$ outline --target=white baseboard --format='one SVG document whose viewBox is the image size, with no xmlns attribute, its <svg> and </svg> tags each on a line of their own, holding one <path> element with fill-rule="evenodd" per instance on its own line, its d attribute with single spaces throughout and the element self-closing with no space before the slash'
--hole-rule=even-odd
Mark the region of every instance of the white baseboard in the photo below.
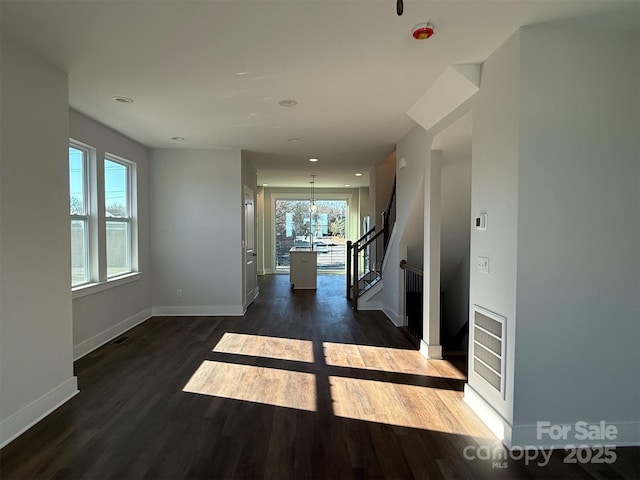
<svg viewBox="0 0 640 480">
<path fill-rule="evenodd" d="M 615 438 L 589 440 L 575 437 L 585 431 L 602 432 L 602 425 L 598 422 L 590 422 L 577 426 L 578 421 L 560 422 L 552 422 L 556 425 L 562 425 L 566 427 L 567 432 L 567 438 L 551 439 L 547 434 L 538 439 L 538 425 L 512 425 L 503 417 L 474 389 L 469 384 L 465 384 L 464 395 L 464 400 L 495 435 L 510 449 L 564 449 L 570 446 L 606 446 L 617 447 L 640 446 L 640 422 L 636 421 L 630 422 L 624 422 L 602 419 L 606 427 L 612 426 L 616 428 Z"/>
<path fill-rule="evenodd" d="M 376 300 L 370 300 L 361 305 L 362 304 L 358 303 L 358 310 L 365 311 L 378 311 L 382 310 L 382 305 L 380 301 Z"/>
<path fill-rule="evenodd" d="M 387 307 L 383 305 L 381 308 L 383 312 L 391 321 L 396 327 L 401 327 L 402 325 L 402 318 L 395 312 L 391 310 Z"/>
<path fill-rule="evenodd" d="M 572 446 L 576 447 L 589 446 L 604 446 L 619 447 L 640 446 L 640 422 L 622 422 L 603 420 L 605 428 L 601 428 L 600 422 L 571 421 L 567 422 L 554 422 L 554 425 L 562 425 L 568 431 L 566 439 L 553 440 L 547 435 L 541 435 L 542 438 L 538 438 L 538 425 L 515 425 L 511 430 L 509 448 L 528 449 L 532 448 L 545 449 L 565 449 Z M 584 432 L 595 432 L 596 435 L 605 434 L 605 429 L 615 427 L 615 433 L 612 438 L 598 439 L 593 440 L 585 437 Z"/>
<path fill-rule="evenodd" d="M 73 376 L 44 395 L 24 407 L 1 422 L 0 423 L 0 449 L 16 438 L 78 393 L 77 382 L 77 377 Z"/>
<path fill-rule="evenodd" d="M 243 316 L 245 312 L 242 305 L 224 305 L 220 306 L 154 306 L 152 309 L 152 315 L 155 316 Z"/>
<path fill-rule="evenodd" d="M 96 335 L 75 345 L 73 349 L 74 357 L 74 361 L 84 356 L 137 325 L 151 318 L 152 314 L 152 308 L 147 308 Z"/>
<path fill-rule="evenodd" d="M 464 385 L 464 400 L 476 414 L 495 435 L 501 441 L 508 447 L 510 447 L 511 433 L 511 425 L 477 392 L 468 383 Z"/>
</svg>

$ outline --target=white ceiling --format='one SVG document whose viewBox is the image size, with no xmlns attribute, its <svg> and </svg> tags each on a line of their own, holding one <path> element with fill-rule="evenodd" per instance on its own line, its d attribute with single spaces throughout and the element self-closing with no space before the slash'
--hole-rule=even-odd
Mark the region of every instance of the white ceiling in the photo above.
<svg viewBox="0 0 640 480">
<path fill-rule="evenodd" d="M 308 186 L 310 173 L 317 174 L 316 186 L 368 185 L 368 169 L 391 153 L 400 139 L 416 125 L 405 113 L 449 64 L 481 62 L 520 26 L 567 18 L 588 18 L 589 24 L 630 29 L 638 24 L 639 1 L 604 0 L 448 1 L 405 0 L 403 17 L 395 14 L 395 0 L 258 0 L 194 1 L 186 0 L 52 1 L 0 0 L 2 33 L 69 74 L 69 105 L 149 147 L 186 148 L 242 148 L 257 166 L 259 184 Z M 416 41 L 410 36 L 413 25 L 430 20 L 435 24 L 435 34 L 430 40 Z M 118 94 L 135 99 L 133 104 L 118 104 L 111 99 Z M 277 105 L 283 99 L 295 99 L 299 105 L 288 109 Z M 321 159 L 314 165 L 307 161 L 311 156 Z M 170 139 L 176 135 L 186 139 L 179 143 Z M 360 178 L 353 176 L 357 170 L 365 174 Z"/>
</svg>

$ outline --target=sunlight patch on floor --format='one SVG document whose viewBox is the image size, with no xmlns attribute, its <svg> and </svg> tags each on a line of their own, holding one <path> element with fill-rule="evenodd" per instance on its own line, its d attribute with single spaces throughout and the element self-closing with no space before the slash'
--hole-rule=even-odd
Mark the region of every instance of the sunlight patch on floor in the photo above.
<svg viewBox="0 0 640 480">
<path fill-rule="evenodd" d="M 326 363 L 331 366 L 348 367 L 408 374 L 430 375 L 431 364 L 418 351 L 363 345 L 324 342 L 323 346 Z"/>
<path fill-rule="evenodd" d="M 451 411 L 440 396 L 438 389 L 427 387 L 332 376 L 330 381 L 334 412 L 336 416 L 358 420 L 374 422 L 406 427 L 432 430 L 458 434 L 477 435 L 479 432 L 460 424 L 453 416 Z M 462 403 L 460 392 L 447 392 L 447 402 Z"/>
<path fill-rule="evenodd" d="M 313 343 L 308 340 L 304 340 L 255 335 L 232 333 L 225 333 L 213 350 L 214 352 L 270 358 L 313 363 L 314 359 L 313 352 Z"/>
<path fill-rule="evenodd" d="M 316 411 L 316 382 L 313 374 L 277 369 L 243 365 L 205 360 L 183 388 L 184 392 L 200 394 L 271 405 L 310 411 Z"/>
</svg>

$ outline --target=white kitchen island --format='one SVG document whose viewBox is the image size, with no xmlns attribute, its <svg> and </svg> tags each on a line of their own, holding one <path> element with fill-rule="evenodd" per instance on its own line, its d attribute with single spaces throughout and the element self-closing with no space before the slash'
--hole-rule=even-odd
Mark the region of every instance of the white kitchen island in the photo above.
<svg viewBox="0 0 640 480">
<path fill-rule="evenodd" d="M 318 252 L 307 247 L 295 247 L 290 250 L 290 281 L 293 285 L 293 289 L 317 289 L 317 284 L 316 278 L 317 276 L 317 254 Z"/>
</svg>

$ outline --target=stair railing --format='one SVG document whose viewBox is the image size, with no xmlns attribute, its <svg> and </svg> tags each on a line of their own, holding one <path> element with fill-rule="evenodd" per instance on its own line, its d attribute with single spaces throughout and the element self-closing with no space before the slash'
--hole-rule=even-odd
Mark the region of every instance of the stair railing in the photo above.
<svg viewBox="0 0 640 480">
<path fill-rule="evenodd" d="M 381 247 L 384 237 L 384 228 L 373 235 L 373 228 L 368 234 L 350 245 L 347 243 L 347 257 L 352 259 L 349 263 L 349 270 L 347 288 L 347 298 L 351 300 L 354 309 L 357 310 L 358 306 L 358 298 L 367 290 L 380 280 L 381 276 L 382 262 L 382 255 L 378 253 L 384 251 Z"/>
<path fill-rule="evenodd" d="M 416 267 L 409 265 L 404 259 L 400 263 L 400 267 L 404 272 L 405 320 L 402 326 L 412 338 L 418 342 L 422 339 L 423 329 L 423 271 Z"/>
<path fill-rule="evenodd" d="M 346 276 L 346 298 L 352 300 L 353 309 L 358 310 L 358 298 L 382 278 L 382 265 L 389 241 L 391 232 L 395 224 L 396 214 L 396 180 L 394 179 L 393 189 L 387 209 L 382 214 L 382 229 L 375 233 L 375 226 L 354 242 L 347 241 Z"/>
<path fill-rule="evenodd" d="M 394 182 L 390 200 L 389 201 L 386 211 L 382 213 L 383 219 L 383 226 L 385 233 L 383 245 L 383 250 L 386 251 L 391 233 L 395 224 L 396 220 L 396 183 L 397 179 L 394 179 Z"/>
<path fill-rule="evenodd" d="M 368 240 L 375 230 L 375 226 L 374 226 L 357 240 L 355 242 L 347 241 L 346 264 L 346 295 L 347 299 L 351 299 L 351 294 L 353 286 L 353 280 L 358 278 L 358 273 L 357 269 L 352 269 L 353 259 L 353 250 Z"/>
</svg>

